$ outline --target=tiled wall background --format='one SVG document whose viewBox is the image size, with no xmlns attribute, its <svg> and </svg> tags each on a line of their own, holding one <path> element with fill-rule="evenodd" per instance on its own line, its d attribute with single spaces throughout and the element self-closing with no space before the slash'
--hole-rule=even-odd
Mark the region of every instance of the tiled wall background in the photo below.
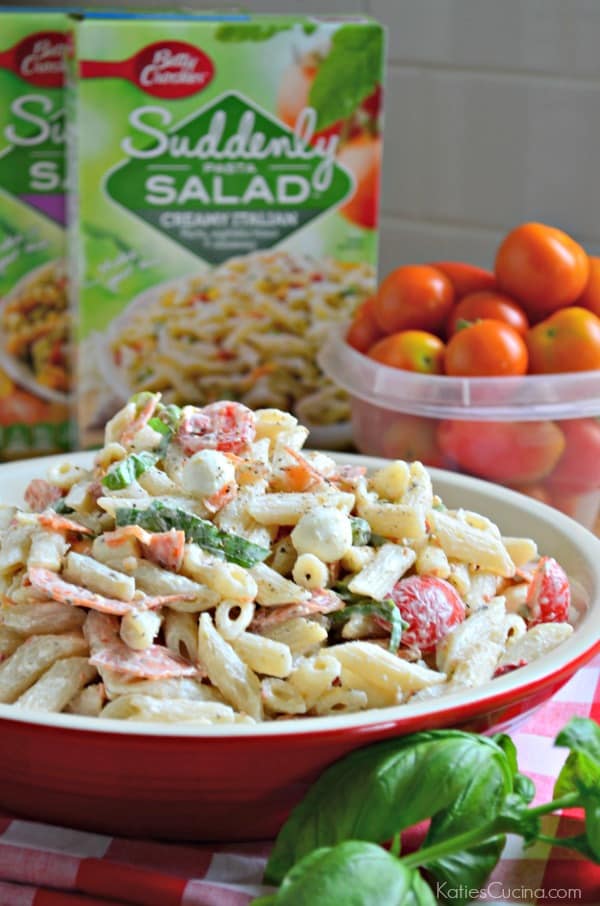
<svg viewBox="0 0 600 906">
<path fill-rule="evenodd" d="M 573 233 L 593 254 L 600 251 L 600 0 L 248 0 L 240 6 L 253 11 L 338 13 L 365 11 L 389 25 L 389 36 L 382 213 L 381 273 L 402 263 L 443 258 L 462 258 L 490 266 L 501 232 L 526 219 L 544 220 Z M 222 0 L 181 0 L 188 7 L 233 9 L 236 5 Z M 170 5 L 164 0 L 136 0 L 142 7 Z M 114 0 L 96 0 L 96 5 L 115 6 Z"/>
</svg>

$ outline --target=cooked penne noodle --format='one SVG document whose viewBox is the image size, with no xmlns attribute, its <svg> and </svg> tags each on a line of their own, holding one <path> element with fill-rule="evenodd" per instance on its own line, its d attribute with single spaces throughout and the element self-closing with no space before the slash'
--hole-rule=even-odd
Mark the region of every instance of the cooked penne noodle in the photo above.
<svg viewBox="0 0 600 906">
<path fill-rule="evenodd" d="M 212 684 L 217 687 L 227 701 L 238 710 L 249 715 L 256 720 L 261 720 L 263 713 L 260 684 L 255 674 L 240 658 L 228 642 L 222 638 L 214 627 L 209 614 L 202 614 L 199 621 L 198 650 L 199 659 L 204 666 Z"/>
<path fill-rule="evenodd" d="M 0 702 L 12 703 L 20 696 L 57 660 L 68 657 L 87 655 L 88 645 L 81 634 L 72 633 L 61 635 L 50 634 L 30 637 L 5 660 L 0 665 Z"/>
<path fill-rule="evenodd" d="M 95 668 L 89 664 L 86 657 L 67 657 L 57 661 L 25 692 L 13 703 L 18 707 L 49 712 L 59 712 L 63 710 L 74 696 L 80 693 L 85 686 L 94 679 L 97 674 Z"/>
</svg>

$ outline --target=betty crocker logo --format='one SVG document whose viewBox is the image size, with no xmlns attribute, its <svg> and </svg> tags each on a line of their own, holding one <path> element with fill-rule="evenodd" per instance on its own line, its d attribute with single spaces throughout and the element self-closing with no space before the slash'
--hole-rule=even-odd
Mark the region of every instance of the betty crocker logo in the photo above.
<svg viewBox="0 0 600 906">
<path fill-rule="evenodd" d="M 29 83 L 38 87 L 49 88 L 58 88 L 64 84 L 65 68 L 65 63 L 67 48 L 66 36 L 60 32 L 46 31 L 27 36 L 11 48 L 0 53 L 0 68 L 8 69 Z"/>
<path fill-rule="evenodd" d="M 178 99 L 190 96 L 204 89 L 213 79 L 215 70 L 212 60 L 201 50 L 185 42 L 174 41 L 152 43 L 126 60 L 113 62 L 103 61 L 82 61 L 80 65 L 80 73 L 83 78 L 120 78 L 134 83 L 147 94 L 164 99 Z"/>
</svg>

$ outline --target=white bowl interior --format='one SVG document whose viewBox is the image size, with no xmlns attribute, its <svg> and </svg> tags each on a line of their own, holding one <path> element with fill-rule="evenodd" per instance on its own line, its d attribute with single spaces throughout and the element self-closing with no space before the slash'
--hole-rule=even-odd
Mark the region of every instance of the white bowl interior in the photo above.
<svg viewBox="0 0 600 906">
<path fill-rule="evenodd" d="M 492 484 L 460 474 L 431 469 L 435 490 L 450 508 L 461 507 L 483 514 L 497 523 L 503 534 L 533 538 L 537 542 L 540 552 L 555 557 L 571 577 L 576 615 L 574 634 L 557 648 L 531 664 L 476 689 L 469 689 L 428 701 L 349 714 L 277 721 L 249 726 L 240 725 L 207 727 L 156 724 L 14 710 L 11 705 L 0 705 L 0 718 L 92 731 L 134 735 L 156 735 L 174 737 L 251 737 L 328 732 L 372 725 L 393 724 L 400 719 L 441 713 L 484 698 L 491 706 L 495 698 L 538 681 L 585 655 L 600 639 L 600 540 L 572 519 L 533 499 Z M 26 485 L 33 477 L 44 477 L 49 466 L 67 460 L 88 467 L 94 456 L 90 453 L 73 453 L 16 462 L 0 466 L 0 503 L 21 504 Z M 382 464 L 383 460 L 351 454 L 333 454 L 339 461 L 376 468 Z"/>
</svg>

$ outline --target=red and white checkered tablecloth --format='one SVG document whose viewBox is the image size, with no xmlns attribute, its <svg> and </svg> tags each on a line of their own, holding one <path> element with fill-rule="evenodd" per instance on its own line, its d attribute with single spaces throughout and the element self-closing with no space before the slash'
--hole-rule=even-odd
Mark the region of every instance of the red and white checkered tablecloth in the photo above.
<svg viewBox="0 0 600 906">
<path fill-rule="evenodd" d="M 262 885 L 262 874 L 271 843 L 181 845 L 113 837 L 20 820 L 0 813 L 0 906 L 201 906 L 245 906 L 256 896 L 272 889 Z M 600 867 L 564 850 L 540 843 L 524 853 L 517 838 L 509 838 L 501 860 L 478 900 L 501 906 L 505 904 L 548 906 L 565 903 L 581 906 L 600 906 Z M 554 781 L 567 754 L 551 744 L 556 733 L 573 715 L 590 716 L 600 722 L 600 656 L 584 668 L 512 736 L 518 749 L 520 769 L 533 778 L 537 787 L 537 802 L 550 800 Z M 545 834 L 565 836 L 581 832 L 582 822 L 579 814 L 565 812 L 559 817 L 545 819 Z M 448 899 L 457 898 L 459 893 L 451 891 Z"/>
</svg>

